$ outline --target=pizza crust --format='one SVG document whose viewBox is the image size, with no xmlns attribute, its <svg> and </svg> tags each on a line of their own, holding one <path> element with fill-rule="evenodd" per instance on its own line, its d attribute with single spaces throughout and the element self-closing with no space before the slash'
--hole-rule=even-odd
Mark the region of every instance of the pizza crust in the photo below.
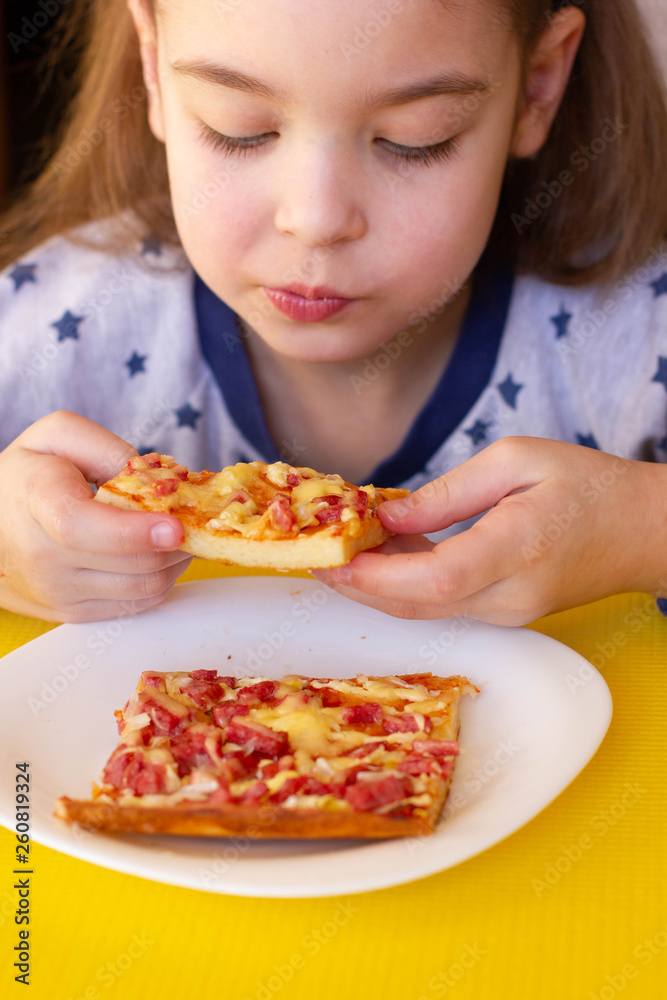
<svg viewBox="0 0 667 1000">
<path fill-rule="evenodd" d="M 448 785 L 433 804 L 427 817 L 417 816 L 391 818 L 371 813 L 360 813 L 353 810 L 328 811 L 311 809 L 287 809 L 276 806 L 266 807 L 221 806 L 216 808 L 207 805 L 183 804 L 171 807 L 122 806 L 112 802 L 78 800 L 62 797 L 57 802 L 54 815 L 69 822 L 75 822 L 86 828 L 115 832 L 219 837 L 244 836 L 252 839 L 281 838 L 313 839 L 342 838 L 370 839 L 428 835 L 434 832 L 436 822 L 447 795 Z"/>
</svg>

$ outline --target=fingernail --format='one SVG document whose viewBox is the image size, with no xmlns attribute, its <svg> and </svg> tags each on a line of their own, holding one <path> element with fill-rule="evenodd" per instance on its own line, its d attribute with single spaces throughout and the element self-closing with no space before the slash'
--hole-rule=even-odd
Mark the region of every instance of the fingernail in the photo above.
<svg viewBox="0 0 667 1000">
<path fill-rule="evenodd" d="M 399 518 L 407 516 L 413 512 L 413 505 L 410 498 L 402 498 L 397 500 L 387 501 L 385 505 L 387 514 L 392 517 Z"/>
<path fill-rule="evenodd" d="M 349 584 L 351 580 L 351 572 L 349 566 L 334 567 L 328 571 L 331 579 L 335 582 L 341 584 Z"/>
<path fill-rule="evenodd" d="M 179 544 L 179 539 L 174 528 L 171 523 L 164 521 L 156 524 L 152 527 L 150 535 L 151 541 L 156 548 L 173 548 Z"/>
</svg>

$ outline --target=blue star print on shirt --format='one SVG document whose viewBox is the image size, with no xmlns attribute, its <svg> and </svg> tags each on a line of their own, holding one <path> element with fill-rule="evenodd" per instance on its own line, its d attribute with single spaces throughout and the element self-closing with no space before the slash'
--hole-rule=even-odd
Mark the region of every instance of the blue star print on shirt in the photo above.
<svg viewBox="0 0 667 1000">
<path fill-rule="evenodd" d="M 147 356 L 141 356 L 135 351 L 125 364 L 129 370 L 129 377 L 131 378 L 136 374 L 140 372 L 144 372 L 145 368 L 144 364 L 147 359 Z"/>
<path fill-rule="evenodd" d="M 658 356 L 658 369 L 651 381 L 663 384 L 667 392 L 667 357 Z"/>
<path fill-rule="evenodd" d="M 663 294 L 667 294 L 667 272 L 665 272 L 657 279 L 649 284 L 654 290 L 654 296 L 657 297 Z"/>
<path fill-rule="evenodd" d="M 520 390 L 524 387 L 523 384 L 514 383 L 511 372 L 503 382 L 496 385 L 503 399 L 511 408 L 516 409 L 516 399 Z"/>
<path fill-rule="evenodd" d="M 9 276 L 14 282 L 14 293 L 18 292 L 23 285 L 28 282 L 36 283 L 35 271 L 38 265 L 34 264 L 17 264 L 10 273 L 9 271 Z"/>
<path fill-rule="evenodd" d="M 562 305 L 560 311 L 557 315 L 550 317 L 550 321 L 556 326 L 556 339 L 560 339 L 567 334 L 569 321 L 572 319 L 572 314 L 568 313 Z"/>
<path fill-rule="evenodd" d="M 174 411 L 178 420 L 178 427 L 190 426 L 194 431 L 196 429 L 196 422 L 202 415 L 201 411 L 195 410 L 188 402 Z"/>
<path fill-rule="evenodd" d="M 577 443 L 580 445 L 598 450 L 601 450 L 593 435 L 592 434 L 584 435 L 577 433 L 576 435 L 577 439 Z"/>
<path fill-rule="evenodd" d="M 485 422 L 478 419 L 472 426 L 464 431 L 468 435 L 470 436 L 473 444 L 476 445 L 487 439 L 487 429 L 491 426 L 491 422 Z"/>
<path fill-rule="evenodd" d="M 59 320 L 49 325 L 58 330 L 58 341 L 60 342 L 69 338 L 74 339 L 79 339 L 78 327 L 85 317 L 73 315 L 68 309 Z"/>
</svg>

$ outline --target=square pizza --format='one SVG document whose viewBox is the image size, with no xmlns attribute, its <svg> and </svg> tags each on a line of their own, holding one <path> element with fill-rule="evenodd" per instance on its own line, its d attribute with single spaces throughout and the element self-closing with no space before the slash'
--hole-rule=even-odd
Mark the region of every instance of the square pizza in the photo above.
<svg viewBox="0 0 667 1000">
<path fill-rule="evenodd" d="M 433 834 L 447 795 L 459 749 L 459 698 L 480 693 L 465 676 L 439 677 L 429 673 L 337 679 L 290 674 L 276 680 L 258 676 L 234 677 L 203 668 L 195 671 L 143 671 L 135 693 L 116 715 L 120 737 L 89 800 L 58 799 L 56 816 L 89 828 L 111 831 L 208 836 L 237 836 L 308 838 L 381 838 Z"/>
</svg>

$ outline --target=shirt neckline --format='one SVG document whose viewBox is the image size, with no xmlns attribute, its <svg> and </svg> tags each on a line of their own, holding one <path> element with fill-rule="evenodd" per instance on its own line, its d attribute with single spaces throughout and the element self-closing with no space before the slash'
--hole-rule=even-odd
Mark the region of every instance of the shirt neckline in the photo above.
<svg viewBox="0 0 667 1000">
<path fill-rule="evenodd" d="M 513 275 L 505 265 L 484 255 L 473 274 L 471 296 L 456 345 L 442 376 L 398 449 L 374 469 L 366 481 L 386 486 L 396 486 L 407 481 L 422 471 L 429 460 L 462 422 L 488 384 L 494 370 L 512 295 Z M 231 417 L 243 435 L 267 462 L 280 461 L 281 456 L 267 426 L 261 401 L 244 342 L 243 328 L 236 313 L 225 303 L 195 273 L 194 294 L 198 332 L 203 355 L 216 379 Z"/>
</svg>

